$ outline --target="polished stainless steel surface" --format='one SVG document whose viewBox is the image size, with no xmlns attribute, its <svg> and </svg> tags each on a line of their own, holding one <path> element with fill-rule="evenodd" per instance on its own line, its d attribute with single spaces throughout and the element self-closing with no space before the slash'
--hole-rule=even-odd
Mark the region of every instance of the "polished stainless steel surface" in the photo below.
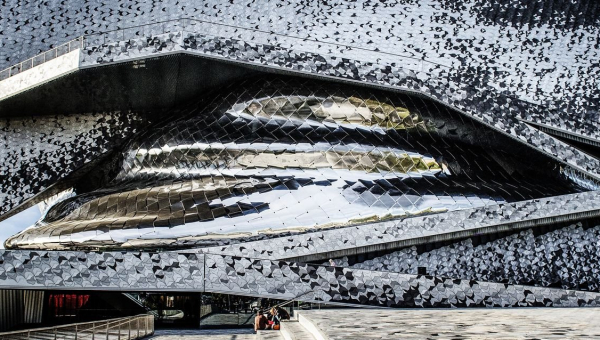
<svg viewBox="0 0 600 340">
<path fill-rule="evenodd" d="M 133 247 L 171 246 L 183 241 L 190 243 L 233 238 L 238 239 L 285 232 L 329 228 L 478 207 L 576 192 L 585 190 L 570 180 L 558 163 L 538 152 L 523 152 L 518 143 L 454 111 L 421 98 L 307 80 L 266 77 L 254 79 L 219 90 L 173 112 L 173 117 L 140 133 L 111 164 L 117 165 L 107 171 L 115 174 L 97 190 L 67 195 L 53 205 L 36 225 L 9 239 L 5 245 L 18 248 Z"/>
</svg>

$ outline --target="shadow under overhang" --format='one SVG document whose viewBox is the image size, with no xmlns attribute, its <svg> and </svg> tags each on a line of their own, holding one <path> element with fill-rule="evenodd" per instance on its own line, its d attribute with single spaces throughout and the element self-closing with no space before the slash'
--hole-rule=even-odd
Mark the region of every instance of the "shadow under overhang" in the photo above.
<svg viewBox="0 0 600 340">
<path fill-rule="evenodd" d="M 223 85 L 259 71 L 241 65 L 182 54 L 178 54 L 81 69 L 0 101 L 0 118 L 12 117 L 119 111 L 155 112 L 166 109 L 191 99 L 201 93 Z"/>
</svg>

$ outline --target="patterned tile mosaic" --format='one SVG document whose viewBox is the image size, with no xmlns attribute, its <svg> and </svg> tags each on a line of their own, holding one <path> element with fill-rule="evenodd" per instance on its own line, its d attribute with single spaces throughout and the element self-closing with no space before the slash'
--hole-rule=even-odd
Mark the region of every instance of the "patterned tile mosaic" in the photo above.
<svg viewBox="0 0 600 340">
<path fill-rule="evenodd" d="M 0 120 L 0 176 L 0 215 L 5 214 L 73 172 L 111 150 L 126 138 L 134 134 L 145 123 L 145 119 L 133 113 L 106 113 L 102 114 L 88 114 L 10 118 Z"/>
<path fill-rule="evenodd" d="M 46 287 L 50 289 L 109 289 L 135 291 L 188 289 L 201 291 L 203 289 L 204 257 L 193 254 L 129 252 L 84 252 L 78 251 L 58 252 L 32 251 L 24 252 L 0 250 L 0 280 L 3 286 L 10 286 L 18 288 Z"/>
<path fill-rule="evenodd" d="M 582 290 L 598 291 L 600 287 L 598 262 L 600 255 L 597 246 L 600 235 L 600 226 L 584 228 L 579 223 L 543 234 L 537 229 L 529 229 L 485 243 L 476 242 L 471 238 L 428 251 L 415 246 L 359 263 L 354 264 L 352 268 L 415 274 L 418 272 L 418 267 L 424 267 L 429 275 L 497 282 L 505 282 L 511 284 L 533 284 L 540 286 Z M 333 261 L 338 265 L 348 266 L 347 258 Z"/>
<path fill-rule="evenodd" d="M 379 5 L 375 3 L 347 4 L 337 11 L 324 4 L 309 5 L 292 2 L 278 6 L 240 2 L 199 7 L 168 3 L 139 5 L 117 13 L 112 9 L 124 5 L 105 2 L 91 6 L 85 1 L 72 4 L 72 8 L 40 6 L 27 1 L 2 4 L 11 15 L 2 21 L 6 28 L 0 34 L 8 38 L 2 41 L 7 62 L 15 61 L 16 56 L 34 53 L 35 49 L 43 50 L 67 37 L 153 21 L 171 19 L 185 15 L 196 19 L 219 18 L 220 23 L 228 23 L 253 29 L 261 29 L 263 33 L 229 26 L 183 22 L 166 23 L 117 31 L 89 38 L 92 43 L 114 42 L 86 49 L 86 65 L 180 50 L 276 67 L 302 71 L 421 91 L 452 105 L 576 167 L 597 175 L 598 161 L 517 120 L 521 118 L 547 124 L 580 134 L 597 137 L 598 67 L 596 41 L 598 26 L 593 19 L 599 7 L 592 1 L 583 1 L 576 4 L 561 0 L 507 7 L 506 0 L 487 1 L 433 2 Z M 43 42 L 34 39 L 39 31 L 35 23 L 43 19 L 47 37 Z M 509 98 L 514 96 L 551 106 L 542 107 Z M 103 13 L 109 19 L 98 23 L 93 20 Z M 276 18 L 261 17 L 261 13 L 279 13 Z M 75 25 L 64 25 L 70 18 L 80 18 Z M 115 42 L 129 35 L 146 37 Z M 173 32 L 165 36 L 156 34 L 166 30 Z M 575 17 L 567 14 L 585 9 Z M 591 189 L 597 187 L 581 179 Z M 372 21 L 373 16 L 384 20 Z M 249 13 L 248 8 L 259 9 Z"/>
<path fill-rule="evenodd" d="M 286 298 L 301 296 L 300 300 L 394 307 L 513 307 L 542 306 L 550 307 L 567 306 L 593 306 L 600 303 L 600 294 L 594 293 L 473 281 L 448 279 L 419 275 L 412 275 L 293 263 L 281 261 L 255 260 L 217 255 L 207 255 L 207 265 L 211 258 L 216 258 L 214 268 L 207 266 L 207 276 L 214 276 L 206 281 L 206 291 L 215 292 L 240 292 L 244 295 L 273 297 L 277 294 Z M 221 274 L 211 274 L 213 269 Z"/>
<path fill-rule="evenodd" d="M 458 68 L 462 72 L 486 72 L 498 79 L 486 85 L 542 102 L 549 100 L 568 110 L 582 106 L 593 105 L 596 109 L 572 113 L 580 119 L 566 119 L 544 114 L 542 119 L 553 124 L 566 124 L 589 133 L 596 130 L 598 102 L 598 16 L 599 6 L 595 0 L 568 1 L 564 0 L 541 1 L 485 0 L 439 1 L 435 0 L 386 2 L 364 1 L 349 2 L 341 1 L 316 2 L 286 1 L 281 3 L 259 2 L 249 0 L 225 2 L 213 1 L 200 4 L 188 1 L 165 1 L 146 3 L 120 2 L 107 0 L 100 2 L 80 1 L 49 6 L 26 0 L 14 0 L 3 3 L 1 8 L 0 59 L 5 67 L 80 35 L 184 17 L 216 21 L 220 23 L 309 38 L 328 42 L 425 59 Z M 163 28 L 164 23 L 148 29 L 145 34 Z"/>
<path fill-rule="evenodd" d="M 484 74 L 474 74 L 475 79 L 465 80 L 466 74 L 431 63 L 420 64 L 417 71 L 401 63 L 380 64 L 379 57 L 377 63 L 318 53 L 286 48 L 278 44 L 265 43 L 218 37 L 181 31 L 171 33 L 112 43 L 101 46 L 88 47 L 83 55 L 82 64 L 89 66 L 117 61 L 122 61 L 144 56 L 158 56 L 164 53 L 182 52 L 243 62 L 305 73 L 356 81 L 416 92 L 423 93 L 463 111 L 482 121 L 539 149 L 576 168 L 581 169 L 598 177 L 597 169 L 600 164 L 598 160 L 528 125 L 517 118 L 532 120 L 532 112 L 549 111 L 549 109 L 524 102 L 485 87 L 489 77 Z M 565 120 L 570 120 L 569 115 L 562 110 Z M 596 138 L 595 132 L 589 132 L 590 136 Z"/>
<path fill-rule="evenodd" d="M 8 247 L 53 248 L 120 246 L 137 248 L 173 245 L 180 241 L 188 242 L 331 227 L 478 207 L 576 192 L 585 190 L 571 181 L 557 162 L 539 152 L 522 149 L 522 144 L 440 105 L 421 98 L 302 79 L 265 77 L 235 84 L 175 112 L 173 120 L 154 126 L 134 139 L 112 163 L 117 165 L 115 178 L 96 191 L 81 192 L 54 205 L 39 223 L 7 241 Z"/>
<path fill-rule="evenodd" d="M 328 302 L 393 307 L 570 307 L 599 306 L 600 294 L 596 293 L 473 281 L 439 278 L 428 276 L 380 272 L 277 261 L 234 257 L 210 254 L 199 256 L 195 254 L 120 252 L 88 253 L 69 251 L 56 252 L 36 251 L 10 251 L 0 250 L 0 287 L 11 288 L 86 289 L 144 291 L 154 290 L 167 291 L 200 291 L 285 299 L 297 297 L 301 300 L 315 302 Z"/>
<path fill-rule="evenodd" d="M 116 163 L 115 177 L 100 189 L 59 197 L 37 226 L 9 240 L 10 247 L 188 247 L 217 243 L 221 246 L 184 252 L 0 251 L 0 286 L 21 288 L 201 291 L 284 298 L 302 295 L 304 300 L 400 307 L 598 306 L 598 293 L 486 282 L 504 280 L 595 290 L 595 228 L 584 230 L 574 227 L 536 236 L 527 231 L 494 241 L 494 254 L 463 242 L 417 256 L 417 262 L 436 269 L 436 277 L 286 262 L 282 259 L 456 232 L 547 219 L 598 215 L 598 195 L 598 184 L 589 177 L 600 177 L 600 161 L 520 121 L 526 119 L 599 140 L 600 70 L 598 46 L 600 5 L 592 0 L 573 2 L 562 0 L 521 2 L 494 0 L 370 2 L 208 2 L 201 5 L 189 2 L 117 3 L 80 1 L 52 6 L 23 0 L 0 3 L 0 65 L 6 66 L 79 35 L 188 16 L 241 27 L 178 21 L 115 31 L 90 37 L 80 61 L 84 69 L 141 58 L 181 53 L 422 93 L 462 111 L 466 116 L 422 99 L 372 90 L 346 91 L 344 86 L 285 82 L 233 84 L 230 90 L 172 113 L 176 120 L 140 134 L 124 150 L 123 157 L 105 163 L 99 172 Z M 139 132 L 143 119 L 134 114 L 108 114 L 9 119 L 0 123 L 4 144 L 0 150 L 0 214 L 6 213 Z M 488 273 L 487 268 L 502 268 L 510 277 Z M 590 274 L 590 278 L 574 275 L 569 266 Z M 467 264 L 456 259 L 465 256 L 474 260 Z M 344 227 L 316 231 L 310 228 Z"/>
</svg>

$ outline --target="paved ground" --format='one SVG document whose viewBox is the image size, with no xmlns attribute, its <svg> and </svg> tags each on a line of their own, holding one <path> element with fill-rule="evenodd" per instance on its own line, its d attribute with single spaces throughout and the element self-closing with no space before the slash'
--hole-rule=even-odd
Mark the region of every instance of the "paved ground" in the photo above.
<svg viewBox="0 0 600 340">
<path fill-rule="evenodd" d="M 554 309 L 528 308 L 518 309 L 438 309 L 420 310 L 416 309 L 406 310 L 357 309 L 308 311 L 299 312 L 310 320 L 333 340 L 374 339 L 600 339 L 600 308 L 558 308 Z"/>
<path fill-rule="evenodd" d="M 146 339 L 159 340 L 236 340 L 255 340 L 255 335 L 252 328 L 243 328 L 241 329 L 229 329 L 199 330 L 195 329 L 185 330 L 157 330 L 154 335 Z"/>
<path fill-rule="evenodd" d="M 291 322 L 283 322 L 281 326 L 282 327 L 281 334 L 285 333 L 289 334 L 289 337 L 295 340 L 315 340 L 311 333 L 298 322 L 293 321 Z M 276 331 L 270 331 L 276 334 Z"/>
</svg>

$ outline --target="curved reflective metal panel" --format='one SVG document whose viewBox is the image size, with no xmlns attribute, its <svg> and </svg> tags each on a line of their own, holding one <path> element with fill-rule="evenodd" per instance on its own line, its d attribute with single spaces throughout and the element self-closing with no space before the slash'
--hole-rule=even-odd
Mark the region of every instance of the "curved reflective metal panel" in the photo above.
<svg viewBox="0 0 600 340">
<path fill-rule="evenodd" d="M 56 203 L 35 226 L 9 239 L 6 246 L 21 248 L 188 246 L 194 244 L 220 243 L 233 239 L 249 239 L 285 232 L 342 226 L 420 214 L 460 209 L 575 192 L 581 189 L 566 179 L 558 163 L 512 139 L 443 106 L 418 97 L 294 78 L 257 78 L 229 86 L 170 113 L 164 122 L 138 135 L 112 163 L 110 180 L 95 191 L 76 190 L 77 194 Z"/>
</svg>

